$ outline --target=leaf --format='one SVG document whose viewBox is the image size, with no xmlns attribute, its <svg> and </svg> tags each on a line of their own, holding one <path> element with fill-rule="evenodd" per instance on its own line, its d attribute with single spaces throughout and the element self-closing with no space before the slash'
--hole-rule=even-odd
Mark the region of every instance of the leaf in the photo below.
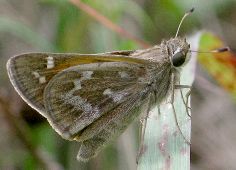
<svg viewBox="0 0 236 170">
<path fill-rule="evenodd" d="M 198 60 L 200 63 L 208 72 L 219 84 L 221 86 L 229 92 L 232 96 L 235 102 L 236 100 L 236 78 L 235 80 L 236 74 L 236 55 L 231 52 L 224 52 L 222 53 L 198 53 Z M 224 47 L 226 46 L 220 38 L 219 38 L 215 35 L 209 32 L 203 32 L 200 38 L 200 42 L 199 51 L 209 51 Z"/>
<path fill-rule="evenodd" d="M 174 105 L 176 111 L 177 121 L 183 135 L 182 135 L 177 127 L 176 121 L 174 115 L 173 109 L 170 103 L 162 103 L 160 107 L 160 114 L 158 114 L 158 107 L 154 108 L 149 114 L 145 134 L 144 140 L 144 144 L 142 150 L 142 154 L 139 163 L 138 168 L 139 170 L 148 169 L 165 169 L 186 170 L 190 169 L 190 145 L 186 142 L 190 142 L 191 124 L 191 120 L 186 111 L 186 107 L 184 104 L 180 94 L 180 90 L 175 90 Z M 192 85 L 194 79 L 196 60 L 196 54 L 192 54 L 192 56 L 188 64 L 182 70 L 180 79 L 181 85 Z M 199 34 L 195 34 L 188 42 L 192 42 L 190 46 L 198 46 Z M 184 97 L 190 89 L 182 89 L 183 93 Z M 167 101 L 171 101 L 168 98 Z"/>
</svg>

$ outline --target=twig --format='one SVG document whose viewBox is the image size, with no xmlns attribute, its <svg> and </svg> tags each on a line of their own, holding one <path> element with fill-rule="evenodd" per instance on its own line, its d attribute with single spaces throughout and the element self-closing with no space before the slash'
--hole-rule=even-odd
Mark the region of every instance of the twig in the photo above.
<svg viewBox="0 0 236 170">
<path fill-rule="evenodd" d="M 82 2 L 80 1 L 82 0 L 69 0 L 69 1 L 80 9 L 85 12 L 93 18 L 108 28 L 117 33 L 123 37 L 127 38 L 128 39 L 132 40 L 141 46 L 145 48 L 150 47 L 150 44 L 134 36 L 119 26 L 115 24 L 110 20 L 100 13 L 93 8 Z"/>
<path fill-rule="evenodd" d="M 8 124 L 11 129 L 20 140 L 25 147 L 31 154 L 32 156 L 38 164 L 42 169 L 50 169 L 52 168 L 56 170 L 61 170 L 63 169 L 61 165 L 50 158 L 50 156 L 46 153 L 40 149 L 33 145 L 33 144 L 29 137 L 30 135 L 29 129 L 24 121 L 24 120 L 19 117 L 13 116 L 15 115 L 11 109 L 10 108 L 9 104 L 6 99 L 4 99 L 1 95 L 0 97 L 0 107 L 2 110 L 2 112 L 5 116 L 5 118 Z"/>
</svg>

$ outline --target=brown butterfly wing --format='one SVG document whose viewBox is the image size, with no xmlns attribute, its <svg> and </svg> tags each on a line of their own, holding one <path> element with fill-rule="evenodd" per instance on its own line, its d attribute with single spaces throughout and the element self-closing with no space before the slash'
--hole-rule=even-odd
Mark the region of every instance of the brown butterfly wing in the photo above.
<svg viewBox="0 0 236 170">
<path fill-rule="evenodd" d="M 110 142 L 114 140 L 130 125 L 132 121 L 139 117 L 139 113 L 147 112 L 149 104 L 153 102 L 153 94 L 150 87 L 146 86 L 139 90 L 139 92 L 132 95 L 123 103 L 115 108 L 110 112 L 106 114 L 94 122 L 89 126 L 83 130 L 83 132 L 79 138 L 79 139 L 87 137 L 93 135 L 91 138 L 86 138 L 88 140 L 82 141 L 80 149 L 78 153 L 77 158 L 79 160 L 85 161 L 93 157 L 105 146 Z"/>
<path fill-rule="evenodd" d="M 115 55 L 110 53 L 96 55 L 92 55 L 70 54 L 60 54 L 38 53 L 27 53 L 29 54 L 24 54 L 13 57 L 8 61 L 7 66 L 8 73 L 11 81 L 17 91 L 21 96 L 28 104 L 39 112 L 45 117 L 47 117 L 44 106 L 43 95 L 44 89 L 51 78 L 61 71 L 72 66 L 83 64 L 92 63 L 97 63 L 115 61 L 121 61 L 125 59 L 129 62 L 135 62 L 140 61 L 134 59 L 128 58 L 124 55 L 129 53 L 120 53 L 119 55 Z"/>
<path fill-rule="evenodd" d="M 139 94 L 142 89 L 147 84 L 142 81 L 146 77 L 147 71 L 144 65 L 136 63 L 114 62 L 105 62 L 101 63 L 84 64 L 68 68 L 59 73 L 52 78 L 46 87 L 44 93 L 44 103 L 47 113 L 47 117 L 50 123 L 58 133 L 67 139 L 75 139 L 79 141 L 85 140 L 94 136 L 94 132 L 98 132 L 104 128 L 109 118 L 121 113 L 126 113 L 127 107 L 119 107 L 131 99 L 139 100 L 133 96 Z M 97 126 L 98 125 L 93 123 L 98 119 L 103 120 L 103 124 L 101 124 L 97 131 L 92 128 L 93 124 Z M 91 129 L 86 131 L 86 128 Z"/>
</svg>

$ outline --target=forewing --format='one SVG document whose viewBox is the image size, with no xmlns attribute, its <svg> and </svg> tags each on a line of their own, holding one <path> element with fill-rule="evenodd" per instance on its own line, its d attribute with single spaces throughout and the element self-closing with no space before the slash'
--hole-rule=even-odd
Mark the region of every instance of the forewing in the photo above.
<svg viewBox="0 0 236 170">
<path fill-rule="evenodd" d="M 140 91 L 146 85 L 143 81 L 147 75 L 147 69 L 144 64 L 137 63 L 115 62 L 103 62 L 101 63 L 85 64 L 72 67 L 64 70 L 53 77 L 49 82 L 44 91 L 44 103 L 47 113 L 47 117 L 50 123 L 60 135 L 67 139 L 73 139 L 80 135 L 85 128 L 90 126 L 96 120 L 108 114 L 113 114 L 113 110 L 134 97 L 134 94 L 140 93 Z M 125 108 L 119 112 L 121 112 L 129 108 Z"/>
<path fill-rule="evenodd" d="M 106 54 L 93 55 L 69 54 L 60 54 L 38 53 L 32 53 L 20 55 L 13 57 L 8 61 L 7 66 L 8 73 L 11 81 L 17 91 L 26 102 L 32 107 L 38 111 L 44 116 L 47 117 L 44 105 L 43 99 L 43 95 L 44 89 L 51 78 L 61 71 L 72 66 L 90 63 L 94 63 L 111 62 L 117 61 L 117 62 L 125 60 L 131 63 L 143 62 L 143 61 L 126 57 L 126 55 L 130 54 L 126 52 L 117 54 L 108 53 Z"/>
</svg>

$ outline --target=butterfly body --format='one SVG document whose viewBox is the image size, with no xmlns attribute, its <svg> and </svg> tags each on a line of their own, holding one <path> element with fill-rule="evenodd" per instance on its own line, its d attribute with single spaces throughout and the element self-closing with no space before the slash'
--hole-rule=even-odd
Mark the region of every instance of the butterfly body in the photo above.
<svg viewBox="0 0 236 170">
<path fill-rule="evenodd" d="M 188 61 L 187 54 L 189 49 L 189 45 L 186 40 L 177 37 L 163 42 L 159 45 L 144 50 L 128 51 L 121 51 L 98 54 L 75 54 L 33 53 L 25 54 L 13 57 L 8 62 L 7 67 L 9 76 L 12 83 L 16 90 L 27 103 L 45 117 L 46 117 L 52 127 L 65 139 L 78 141 L 82 143 L 78 156 L 79 160 L 87 160 L 96 155 L 102 147 L 121 134 L 135 118 L 139 116 L 141 112 L 158 104 L 168 97 L 173 87 L 178 81 L 178 70 Z"/>
</svg>

